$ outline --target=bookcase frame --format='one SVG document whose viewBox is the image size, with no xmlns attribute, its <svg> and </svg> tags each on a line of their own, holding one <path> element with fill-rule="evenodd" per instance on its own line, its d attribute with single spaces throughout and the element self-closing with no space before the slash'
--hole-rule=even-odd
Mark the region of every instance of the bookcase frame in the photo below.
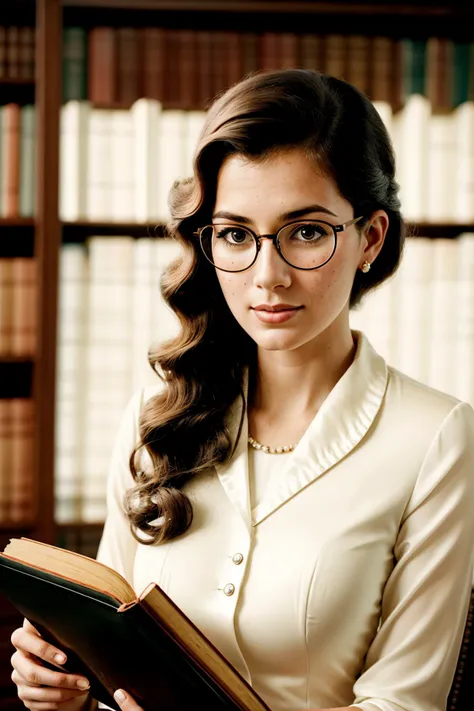
<svg viewBox="0 0 474 711">
<path fill-rule="evenodd" d="M 375 17 L 390 25 L 390 21 L 417 21 L 417 26 L 426 25 L 426 32 L 440 30 L 447 34 L 454 23 L 459 23 L 461 35 L 468 20 L 474 18 L 474 4 L 451 2 L 362 2 L 313 2 L 309 0 L 35 0 L 1 0 L 5 8 L 10 3 L 36 8 L 36 58 L 35 101 L 37 112 L 37 167 L 36 220 L 14 219 L 0 219 L 0 241 L 6 230 L 34 230 L 34 255 L 38 263 L 38 350 L 32 366 L 32 396 L 35 400 L 37 417 L 35 440 L 35 471 L 37 515 L 32 526 L 19 523 L 0 522 L 0 544 L 3 548 L 9 537 L 23 535 L 49 542 L 56 542 L 63 527 L 56 525 L 54 518 L 55 403 L 58 294 L 58 262 L 62 241 L 82 241 L 92 234 L 131 234 L 137 237 L 148 235 L 145 225 L 74 223 L 62 225 L 59 218 L 59 122 L 62 97 L 61 74 L 63 12 L 72 9 L 77 12 L 108 14 L 113 25 L 113 12 L 157 12 L 157 24 L 162 12 L 206 14 L 212 26 L 215 13 L 222 15 L 237 13 L 253 18 L 257 16 L 291 16 L 293 24 L 304 23 L 304 18 L 327 15 L 358 18 L 357 28 L 366 23 L 371 28 Z M 417 225 L 417 233 L 433 236 L 454 236 L 462 232 L 474 230 L 474 225 L 436 225 Z M 16 691 L 12 684 L 10 697 L 0 698 L 0 711 L 25 708 L 16 698 Z M 2 358 L 0 364 L 0 375 L 9 364 L 16 367 L 29 366 L 21 359 Z M 95 527 L 79 522 L 70 526 L 73 531 Z M 4 670 L 9 661 L 0 655 L 0 664 Z M 7 80 L 0 84 L 18 84 L 31 82 Z M 0 8 L 0 25 L 4 9 Z M 99 535 L 100 526 L 95 525 Z"/>
</svg>

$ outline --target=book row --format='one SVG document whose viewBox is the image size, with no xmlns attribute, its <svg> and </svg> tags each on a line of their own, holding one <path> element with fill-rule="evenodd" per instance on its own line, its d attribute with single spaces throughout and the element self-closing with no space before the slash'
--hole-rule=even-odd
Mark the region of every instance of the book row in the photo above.
<svg viewBox="0 0 474 711">
<path fill-rule="evenodd" d="M 437 37 L 421 40 L 406 38 L 396 40 L 381 36 L 271 32 L 251 32 L 181 29 L 118 27 L 66 27 L 64 33 L 63 76 L 63 100 L 88 99 L 97 104 L 110 107 L 119 104 L 131 104 L 141 97 L 158 99 L 167 108 L 204 109 L 213 97 L 249 73 L 259 70 L 300 67 L 320 70 L 351 82 L 375 100 L 386 101 L 396 108 L 400 107 L 411 93 L 423 93 L 437 107 L 453 107 L 473 97 L 474 43 L 463 43 Z"/>
<path fill-rule="evenodd" d="M 14 102 L 0 106 L 0 217 L 9 218 L 30 218 L 34 216 L 35 210 L 35 190 L 36 142 L 35 135 L 36 109 L 34 105 L 20 106 Z"/>
<path fill-rule="evenodd" d="M 128 223 L 164 223 L 169 219 L 168 198 L 170 188 L 175 180 L 191 175 L 193 157 L 206 114 L 202 111 L 165 110 L 160 102 L 152 99 L 139 99 L 128 109 L 97 109 L 89 101 L 70 101 L 62 107 L 60 119 L 60 216 L 62 220 Z M 474 223 L 474 101 L 466 101 L 449 113 L 436 112 L 426 97 L 414 93 L 396 113 L 387 102 L 374 102 L 390 134 L 396 155 L 398 180 L 404 216 L 411 222 Z M 11 104 L 0 107 L 0 217 L 32 217 L 35 209 L 35 107 Z"/>
<path fill-rule="evenodd" d="M 60 214 L 64 221 L 90 220 L 94 221 L 163 223 L 169 219 L 168 198 L 170 188 L 176 179 L 189 176 L 192 172 L 192 160 L 205 117 L 205 111 L 164 110 L 157 100 L 140 99 L 128 110 L 95 109 L 89 102 L 68 102 L 61 111 Z M 374 102 L 391 136 L 397 158 L 397 175 L 404 214 L 407 220 L 417 222 L 448 222 L 464 224 L 474 222 L 474 102 L 465 102 L 450 113 L 440 114 L 434 112 L 427 98 L 421 95 L 412 95 L 400 111 L 394 112 L 387 102 Z"/>
<path fill-rule="evenodd" d="M 0 26 L 0 81 L 3 79 L 34 80 L 35 74 L 35 28 L 27 26 Z"/>
<path fill-rule="evenodd" d="M 37 265 L 35 259 L 27 258 L 1 258 L 0 263 L 0 357 L 19 357 L 32 358 L 36 355 L 37 335 Z"/>
<path fill-rule="evenodd" d="M 0 523 L 5 522 L 32 523 L 35 515 L 34 446 L 35 421 L 34 408 L 34 400 L 16 398 L 14 399 L 0 399 Z"/>
<path fill-rule="evenodd" d="M 161 298 L 159 283 L 163 268 L 180 253 L 176 243 L 163 238 L 145 239 L 93 237 L 86 245 L 64 245 L 61 256 L 60 302 L 58 348 L 56 463 L 56 519 L 61 522 L 102 522 L 105 515 L 106 479 L 111 452 L 123 411 L 134 391 L 142 387 L 158 383 L 157 376 L 148 363 L 149 348 L 179 332 L 178 320 Z M 474 404 L 474 235 L 466 233 L 457 239 L 430 239 L 422 237 L 408 241 L 401 268 L 392 279 L 369 295 L 359 308 L 351 313 L 351 327 L 363 330 L 388 363 L 427 384 Z"/>
</svg>

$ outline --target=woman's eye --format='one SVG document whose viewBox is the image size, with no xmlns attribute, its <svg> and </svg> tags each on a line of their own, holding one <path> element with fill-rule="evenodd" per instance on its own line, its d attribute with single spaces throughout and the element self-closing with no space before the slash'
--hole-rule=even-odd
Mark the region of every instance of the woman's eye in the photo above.
<svg viewBox="0 0 474 711">
<path fill-rule="evenodd" d="M 241 244 L 245 242 L 249 237 L 248 233 L 243 230 L 232 228 L 227 228 L 217 231 L 217 237 L 226 239 L 228 242 L 236 244 Z"/>
<path fill-rule="evenodd" d="M 293 236 L 298 238 L 304 240 L 308 241 L 317 239 L 325 235 L 325 231 L 323 227 L 318 225 L 309 224 L 307 225 L 303 225 L 293 232 Z"/>
</svg>

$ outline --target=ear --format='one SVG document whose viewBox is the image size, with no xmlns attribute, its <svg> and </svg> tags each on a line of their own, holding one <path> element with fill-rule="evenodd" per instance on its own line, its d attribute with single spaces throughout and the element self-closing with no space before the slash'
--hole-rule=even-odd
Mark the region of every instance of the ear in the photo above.
<svg viewBox="0 0 474 711">
<path fill-rule="evenodd" d="M 371 264 L 375 261 L 382 248 L 389 225 L 389 219 L 387 213 L 383 210 L 377 210 L 372 214 L 367 223 L 363 228 L 363 237 L 361 244 L 363 250 L 360 256 L 360 264 L 366 261 Z"/>
</svg>

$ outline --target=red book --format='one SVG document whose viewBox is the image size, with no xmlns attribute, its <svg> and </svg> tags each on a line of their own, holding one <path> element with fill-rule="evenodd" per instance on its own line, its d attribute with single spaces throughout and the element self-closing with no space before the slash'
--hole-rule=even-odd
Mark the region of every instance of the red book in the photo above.
<svg viewBox="0 0 474 711">
<path fill-rule="evenodd" d="M 300 58 L 300 65 L 302 68 L 322 71 L 322 40 L 320 36 L 311 34 L 305 34 L 297 38 L 300 44 L 299 54 Z"/>
<path fill-rule="evenodd" d="M 294 68 L 300 66 L 299 45 L 297 34 L 284 32 L 280 36 L 280 68 Z"/>
<path fill-rule="evenodd" d="M 263 70 L 272 70 L 279 69 L 281 65 L 281 34 L 274 32 L 264 32 L 260 37 L 260 68 Z"/>
<path fill-rule="evenodd" d="M 110 27 L 97 27 L 91 29 L 89 36 L 89 59 L 88 63 L 89 93 L 89 98 L 92 103 L 103 106 L 112 106 L 117 100 L 116 84 L 117 62 L 116 31 Z"/>
<path fill-rule="evenodd" d="M 243 75 L 246 76 L 257 71 L 259 67 L 259 37 L 256 33 L 250 32 L 245 32 L 240 34 L 240 38 L 242 47 L 242 67 Z"/>
<path fill-rule="evenodd" d="M 17 26 L 9 26 L 6 31 L 6 51 L 7 77 L 16 79 L 20 77 L 19 66 L 19 58 L 20 54 L 19 47 L 19 31 Z"/>
<path fill-rule="evenodd" d="M 20 131 L 21 109 L 19 105 L 14 103 L 9 103 L 2 107 L 3 115 L 2 128 L 5 133 L 4 138 L 6 139 L 3 143 L 6 147 L 4 159 L 5 162 L 4 167 L 5 171 L 2 176 L 4 181 L 3 190 L 3 216 L 11 218 L 19 216 L 19 195 L 20 163 Z"/>
<path fill-rule="evenodd" d="M 362 35 L 350 35 L 347 39 L 347 66 L 346 73 L 344 78 L 365 94 L 369 93 L 369 38 Z"/>
<path fill-rule="evenodd" d="M 147 27 L 138 29 L 139 37 L 140 61 L 141 91 L 141 95 L 146 98 L 153 99 L 163 102 L 164 98 L 165 63 L 164 32 L 163 28 Z"/>
<path fill-rule="evenodd" d="M 136 28 L 130 27 L 121 27 L 116 30 L 117 79 L 117 93 L 116 100 L 121 104 L 130 106 L 141 97 L 140 87 L 139 68 L 138 34 Z"/>
<path fill-rule="evenodd" d="M 187 110 L 191 110 L 196 108 L 198 98 L 196 76 L 196 61 L 197 57 L 196 42 L 196 33 L 192 30 L 177 30 L 177 51 L 178 57 L 177 66 L 175 67 L 178 91 L 177 90 L 178 107 Z"/>
<path fill-rule="evenodd" d="M 12 354 L 19 356 L 34 357 L 36 353 L 36 341 L 37 321 L 36 312 L 37 296 L 36 273 L 36 260 L 29 258 L 14 258 L 12 262 L 13 280 L 13 297 L 12 301 L 13 317 Z"/>
<path fill-rule="evenodd" d="M 370 39 L 370 47 L 369 95 L 372 101 L 376 101 L 385 102 L 391 105 L 393 98 L 393 63 L 394 41 L 387 37 L 377 36 Z"/>
<path fill-rule="evenodd" d="M 213 98 L 212 51 L 211 42 L 212 44 L 212 37 L 211 32 L 198 30 L 196 34 L 197 70 L 197 96 L 198 106 L 203 109 L 209 106 Z"/>
<path fill-rule="evenodd" d="M 22 399 L 16 398 L 11 400 L 10 408 L 11 420 L 11 474 L 9 512 L 9 517 L 12 521 L 28 523 L 33 522 L 35 505 L 34 447 L 34 401 L 30 399 Z"/>
<path fill-rule="evenodd" d="M 226 77 L 226 86 L 229 87 L 240 81 L 244 74 L 243 61 L 243 46 L 241 33 L 235 32 L 225 32 L 225 44 L 227 56 L 226 61 L 227 76 Z"/>
</svg>

